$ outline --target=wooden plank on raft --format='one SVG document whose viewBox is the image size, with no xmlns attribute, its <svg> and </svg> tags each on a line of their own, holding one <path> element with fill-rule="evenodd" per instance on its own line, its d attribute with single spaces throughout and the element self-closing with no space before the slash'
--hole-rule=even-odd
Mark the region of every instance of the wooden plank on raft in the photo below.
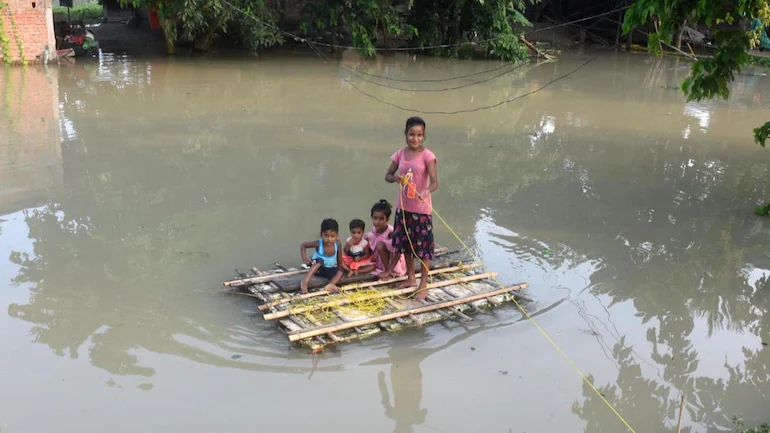
<svg viewBox="0 0 770 433">
<path fill-rule="evenodd" d="M 224 287 L 235 287 L 259 283 L 268 281 L 283 277 L 300 274 L 305 275 L 308 271 L 305 269 L 284 272 L 280 271 L 276 272 L 263 272 L 258 275 L 250 277 L 231 280 L 223 282 Z M 458 252 L 459 250 L 450 250 L 446 248 L 436 248 L 433 256 L 438 256 L 452 254 Z"/>
<path fill-rule="evenodd" d="M 300 290 L 301 282 L 306 277 L 306 273 L 299 275 L 293 275 L 274 279 L 272 282 L 281 292 L 292 292 Z M 360 274 L 360 275 L 342 278 L 338 284 L 353 284 L 363 282 L 372 281 L 376 279 L 376 276 L 369 274 Z M 329 279 L 313 275 L 308 283 L 308 289 L 313 289 L 325 287 L 329 283 Z"/>
<path fill-rule="evenodd" d="M 307 311 L 312 311 L 324 307 L 335 307 L 349 304 L 354 301 L 344 298 L 340 298 L 327 303 L 298 307 L 267 314 L 262 317 L 266 320 L 272 320 L 292 315 L 301 314 Z M 478 274 L 459 278 L 455 278 L 435 283 L 428 284 L 426 289 L 431 289 L 444 287 L 464 282 L 486 279 L 495 277 L 498 273 L 490 272 L 492 273 Z M 417 286 L 396 290 L 389 290 L 366 296 L 362 296 L 356 301 L 362 301 L 372 299 L 391 297 L 416 292 L 419 288 Z"/>
<path fill-rule="evenodd" d="M 305 294 L 297 295 L 269 302 L 258 306 L 259 311 L 265 311 L 272 307 L 288 303 L 320 296 L 328 295 L 331 293 L 325 290 L 312 292 Z M 407 276 L 403 276 L 385 280 L 380 280 L 351 285 L 344 285 L 339 288 L 341 292 L 390 284 L 406 280 Z M 452 272 L 462 272 L 478 268 L 484 265 L 477 263 L 472 263 L 467 265 L 462 265 L 440 268 L 429 271 L 430 276 Z M 421 278 L 422 274 L 419 271 L 414 277 Z"/>
<path fill-rule="evenodd" d="M 305 316 L 307 319 L 309 321 L 317 327 L 322 326 L 324 326 L 320 321 L 311 314 L 307 313 Z M 343 341 L 332 332 L 330 332 L 327 334 L 334 342 L 338 342 Z"/>
<path fill-rule="evenodd" d="M 305 277 L 305 275 L 295 275 L 283 278 L 277 278 L 271 282 L 276 285 L 284 292 L 295 292 L 300 290 L 301 282 Z M 356 276 L 342 278 L 338 284 L 338 286 L 342 285 L 369 282 L 374 282 L 378 281 L 377 277 L 371 274 L 363 274 Z M 313 276 L 308 283 L 308 289 L 313 289 L 325 287 L 329 283 L 329 279 Z M 453 261 L 445 260 L 431 263 L 431 269 L 437 269 L 456 266 L 462 262 L 457 260 Z"/>
<path fill-rule="evenodd" d="M 445 319 L 451 318 L 451 314 L 450 314 L 442 309 L 439 309 L 434 311 Z M 421 302 L 424 304 L 428 304 L 425 302 L 427 301 L 431 303 L 441 302 L 441 300 L 430 295 L 426 296 L 426 301 Z"/>
<path fill-rule="evenodd" d="M 485 298 L 489 296 L 493 296 L 529 287 L 525 282 L 517 285 L 471 296 L 466 298 L 442 302 L 392 313 L 376 317 L 343 323 L 343 324 L 318 327 L 313 329 L 296 331 L 289 334 L 289 340 L 292 342 L 328 333 L 375 323 L 424 312 L 433 311 L 438 309 L 445 308 Z"/>
</svg>

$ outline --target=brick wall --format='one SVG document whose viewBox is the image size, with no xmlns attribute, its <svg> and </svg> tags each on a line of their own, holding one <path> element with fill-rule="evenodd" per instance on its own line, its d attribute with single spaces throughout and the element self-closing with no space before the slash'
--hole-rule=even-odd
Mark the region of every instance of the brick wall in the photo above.
<svg viewBox="0 0 770 433">
<path fill-rule="evenodd" d="M 11 24 L 11 18 L 15 21 L 17 30 L 22 42 L 25 60 L 32 62 L 39 58 L 42 59 L 42 53 L 47 45 L 49 49 L 49 59 L 55 58 L 56 50 L 53 26 L 52 0 L 0 0 L 5 6 L 0 12 L 4 24 L 3 33 L 10 38 L 10 51 L 14 62 L 20 61 L 15 37 Z M 0 52 L 0 58 L 2 58 L 2 52 Z"/>
<path fill-rule="evenodd" d="M 18 210 L 25 207 L 39 205 L 45 202 L 49 190 L 61 184 L 63 179 L 58 80 L 58 68 L 52 68 L 47 71 L 38 67 L 0 67 L 0 215 Z"/>
</svg>

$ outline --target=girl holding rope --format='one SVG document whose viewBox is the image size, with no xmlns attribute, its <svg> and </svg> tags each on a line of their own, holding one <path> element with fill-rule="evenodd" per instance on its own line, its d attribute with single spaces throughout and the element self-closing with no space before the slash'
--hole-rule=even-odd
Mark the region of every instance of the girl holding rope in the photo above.
<svg viewBox="0 0 770 433">
<path fill-rule="evenodd" d="M 398 286 L 402 288 L 415 286 L 416 282 L 414 258 L 420 261 L 422 274 L 418 292 L 414 299 L 423 300 L 427 295 L 427 282 L 430 263 L 434 253 L 431 194 L 438 189 L 436 162 L 436 156 L 424 146 L 426 124 L 420 117 L 412 117 L 407 119 L 405 128 L 406 146 L 393 153 L 385 179 L 389 183 L 399 182 L 400 186 L 393 232 L 392 241 L 395 252 L 391 258 L 389 267 L 379 277 L 388 279 L 402 254 L 406 255 L 407 279 Z"/>
</svg>

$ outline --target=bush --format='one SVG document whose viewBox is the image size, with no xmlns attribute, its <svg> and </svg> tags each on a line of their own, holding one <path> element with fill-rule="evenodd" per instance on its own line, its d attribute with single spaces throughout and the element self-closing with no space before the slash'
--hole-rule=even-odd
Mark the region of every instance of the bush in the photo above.
<svg viewBox="0 0 770 433">
<path fill-rule="evenodd" d="M 96 4 L 91 4 L 89 5 L 79 5 L 70 9 L 70 19 L 74 21 L 77 20 L 81 20 L 86 24 L 93 24 L 102 22 L 103 18 L 103 7 Z M 53 13 L 61 13 L 66 16 L 67 12 L 67 8 L 59 6 L 55 6 L 53 9 Z"/>
</svg>

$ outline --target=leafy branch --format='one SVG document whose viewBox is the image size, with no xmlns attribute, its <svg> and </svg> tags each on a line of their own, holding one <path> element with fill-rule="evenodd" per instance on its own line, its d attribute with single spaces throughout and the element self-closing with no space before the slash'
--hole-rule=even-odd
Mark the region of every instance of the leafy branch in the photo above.
<svg viewBox="0 0 770 433">
<path fill-rule="evenodd" d="M 693 63 L 689 75 L 682 83 L 681 88 L 688 102 L 714 98 L 726 100 L 729 96 L 729 85 L 734 79 L 735 73 L 741 71 L 744 66 L 752 63 L 749 53 L 759 42 L 759 36 L 763 28 L 770 24 L 770 4 L 762 0 L 737 0 L 735 4 L 726 4 L 722 2 L 678 0 L 639 0 L 630 7 L 626 13 L 622 30 L 627 34 L 635 27 L 645 25 L 652 19 L 657 25 L 657 29 L 648 40 L 648 49 L 660 55 L 660 42 L 670 44 L 677 31 L 688 21 L 704 23 L 708 28 L 714 30 L 714 45 L 716 49 L 713 56 L 700 58 Z M 770 132 L 770 122 L 754 130 L 754 138 L 757 143 L 764 147 Z M 759 21 L 759 25 L 749 30 L 744 30 L 739 23 L 746 18 Z"/>
</svg>

